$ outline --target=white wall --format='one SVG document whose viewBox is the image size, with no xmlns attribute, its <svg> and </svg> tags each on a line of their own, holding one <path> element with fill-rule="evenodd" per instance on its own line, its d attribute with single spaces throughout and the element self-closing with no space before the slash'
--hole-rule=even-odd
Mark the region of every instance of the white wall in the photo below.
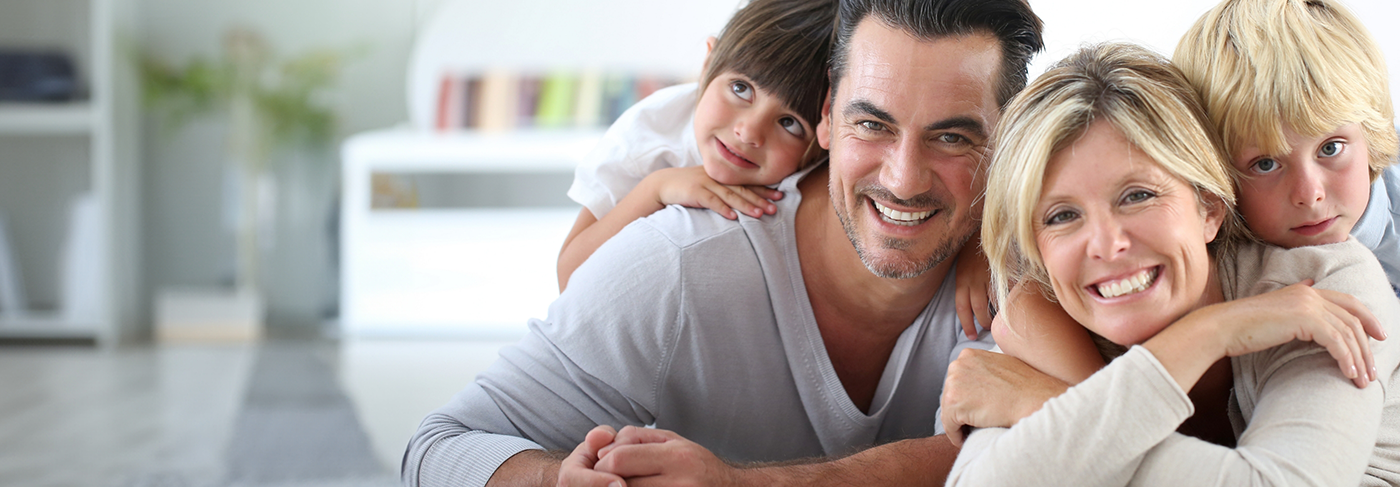
<svg viewBox="0 0 1400 487">
<path fill-rule="evenodd" d="M 1083 43 L 1113 40 L 1127 40 L 1142 44 L 1170 57 L 1181 36 L 1201 15 L 1218 4 L 1219 0 L 1124 1 L 1120 0 L 1030 0 L 1032 7 L 1045 23 L 1046 51 L 1033 61 L 1030 71 L 1032 78 L 1042 73 L 1050 64 L 1069 55 Z M 1390 71 L 1392 96 L 1400 92 L 1400 15 L 1400 3 L 1393 0 L 1340 0 L 1343 4 L 1365 23 L 1384 51 Z"/>
</svg>

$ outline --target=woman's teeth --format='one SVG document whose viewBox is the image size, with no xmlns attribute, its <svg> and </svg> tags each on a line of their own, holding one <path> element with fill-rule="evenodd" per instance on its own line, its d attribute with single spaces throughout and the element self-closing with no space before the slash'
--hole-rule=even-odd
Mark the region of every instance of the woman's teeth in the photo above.
<svg viewBox="0 0 1400 487">
<path fill-rule="evenodd" d="M 1097 287 L 1099 294 L 1106 298 L 1113 298 L 1129 294 L 1140 292 L 1146 289 L 1154 282 L 1158 272 L 1157 267 L 1153 267 L 1128 278 L 1117 281 L 1099 284 Z"/>
<path fill-rule="evenodd" d="M 885 221 L 898 225 L 909 226 L 913 226 L 918 224 L 929 218 L 933 211 L 910 212 L 897 211 L 884 206 L 879 203 L 872 200 L 872 202 L 877 209 L 884 217 Z"/>
</svg>

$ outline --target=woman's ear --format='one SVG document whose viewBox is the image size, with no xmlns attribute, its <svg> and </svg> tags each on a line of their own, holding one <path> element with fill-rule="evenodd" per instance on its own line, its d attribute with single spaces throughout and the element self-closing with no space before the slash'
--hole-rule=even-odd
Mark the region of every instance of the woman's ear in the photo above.
<svg viewBox="0 0 1400 487">
<path fill-rule="evenodd" d="M 706 54 L 702 66 L 700 73 L 703 78 L 705 72 L 707 72 L 713 50 L 717 43 L 717 38 L 713 36 L 708 36 L 705 42 Z"/>
<path fill-rule="evenodd" d="M 1210 195 L 1204 198 L 1204 235 L 1206 244 L 1214 241 L 1217 236 L 1225 218 L 1228 207 L 1223 200 Z"/>
</svg>

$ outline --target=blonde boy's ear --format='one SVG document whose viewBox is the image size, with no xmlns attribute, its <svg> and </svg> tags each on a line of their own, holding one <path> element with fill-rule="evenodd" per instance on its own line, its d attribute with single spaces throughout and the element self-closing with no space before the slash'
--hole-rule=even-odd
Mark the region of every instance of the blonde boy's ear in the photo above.
<svg viewBox="0 0 1400 487">
<path fill-rule="evenodd" d="M 706 54 L 702 65 L 701 74 L 703 77 L 705 72 L 707 72 L 713 50 L 717 43 L 717 38 L 714 36 L 708 36 L 705 42 L 706 50 Z"/>
</svg>

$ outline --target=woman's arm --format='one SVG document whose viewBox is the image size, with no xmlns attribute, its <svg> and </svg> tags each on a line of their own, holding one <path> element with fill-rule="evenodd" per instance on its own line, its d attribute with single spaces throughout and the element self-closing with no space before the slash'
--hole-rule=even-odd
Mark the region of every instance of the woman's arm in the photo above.
<svg viewBox="0 0 1400 487">
<path fill-rule="evenodd" d="M 1072 385 L 1082 381 L 1104 366 L 1104 362 L 1086 329 L 1067 314 L 1060 305 L 1048 300 L 1035 283 L 1023 282 L 1013 287 L 1008 297 L 1009 303 L 993 321 L 992 331 L 994 339 L 1003 352 L 1020 359 L 1032 367 Z M 1008 424 L 973 425 L 976 426 L 1011 426 Z"/>
</svg>

